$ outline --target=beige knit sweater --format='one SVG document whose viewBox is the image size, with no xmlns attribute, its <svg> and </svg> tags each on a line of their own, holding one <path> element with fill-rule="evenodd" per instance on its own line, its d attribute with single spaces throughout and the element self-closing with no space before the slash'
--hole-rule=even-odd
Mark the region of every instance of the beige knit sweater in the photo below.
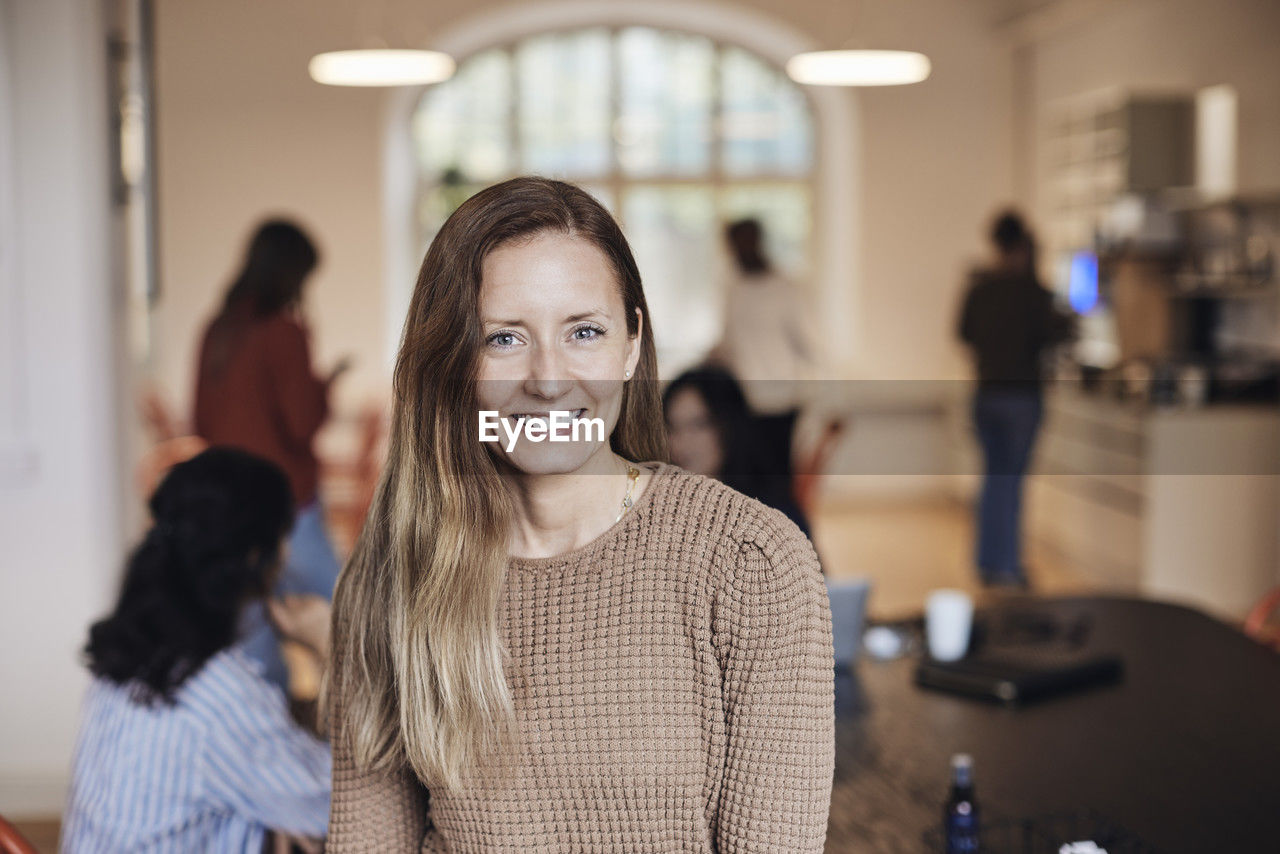
<svg viewBox="0 0 1280 854">
<path fill-rule="evenodd" d="M 327 852 L 594 852 L 819 852 L 824 846 L 834 761 L 832 648 L 829 609 L 816 555 L 808 540 L 782 514 L 704 477 L 659 463 L 656 476 L 623 519 L 587 545 L 555 558 L 511 560 L 500 610 L 519 734 L 515 748 L 473 770 L 462 791 L 427 791 L 411 773 L 365 773 L 355 770 L 348 745 L 337 739 Z M 339 691 L 334 724 L 340 724 L 342 703 Z"/>
</svg>

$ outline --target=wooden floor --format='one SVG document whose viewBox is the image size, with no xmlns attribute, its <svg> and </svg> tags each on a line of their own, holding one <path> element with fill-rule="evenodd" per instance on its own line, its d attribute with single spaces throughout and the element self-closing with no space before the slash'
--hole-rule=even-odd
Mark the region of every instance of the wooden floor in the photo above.
<svg viewBox="0 0 1280 854">
<path fill-rule="evenodd" d="M 42 854 L 56 854 L 58 841 L 59 823 L 57 819 L 41 820 L 17 821 L 12 822 L 21 834 Z"/>
<path fill-rule="evenodd" d="M 982 590 L 974 567 L 972 519 L 969 509 L 954 500 L 938 499 L 933 501 L 887 504 L 882 502 L 822 503 L 813 521 L 814 541 L 828 576 L 839 579 L 868 578 L 872 586 L 867 612 L 872 618 L 893 619 L 919 613 L 929 592 L 942 586 L 968 591 L 981 602 L 993 595 Z M 1090 589 L 1088 581 L 1048 553 L 1029 545 L 1025 556 L 1033 592 L 1052 595 L 1082 592 Z"/>
<path fill-rule="evenodd" d="M 971 518 L 968 508 L 950 500 L 903 503 L 823 503 L 813 521 L 814 538 L 826 572 L 833 578 L 868 578 L 873 583 L 868 610 L 873 618 L 892 619 L 919 613 L 929 591 L 944 586 L 970 591 L 981 602 L 993 595 L 982 590 L 972 565 L 973 544 Z M 1032 547 L 1027 554 L 1033 588 L 1037 593 L 1058 594 L 1087 591 L 1089 586 L 1079 575 Z M 42 853 L 56 854 L 58 822 L 54 820 L 18 823 L 18 827 Z"/>
</svg>

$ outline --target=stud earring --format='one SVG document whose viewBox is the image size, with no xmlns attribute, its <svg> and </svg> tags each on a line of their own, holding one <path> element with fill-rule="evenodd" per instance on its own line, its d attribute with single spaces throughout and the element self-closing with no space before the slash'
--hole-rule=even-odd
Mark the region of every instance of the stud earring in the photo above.
<svg viewBox="0 0 1280 854">
<path fill-rule="evenodd" d="M 624 375 L 624 379 L 629 379 L 631 375 L 631 371 L 627 370 Z"/>
</svg>

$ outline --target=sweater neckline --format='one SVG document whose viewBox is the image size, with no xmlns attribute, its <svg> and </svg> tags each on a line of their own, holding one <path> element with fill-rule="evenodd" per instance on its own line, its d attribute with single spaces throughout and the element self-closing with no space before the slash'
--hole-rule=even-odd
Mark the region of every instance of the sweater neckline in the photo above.
<svg viewBox="0 0 1280 854">
<path fill-rule="evenodd" d="M 640 523 L 641 517 L 646 513 L 655 493 L 664 488 L 669 477 L 678 467 L 658 460 L 636 463 L 640 467 L 651 468 L 653 475 L 647 487 L 630 509 L 623 517 L 593 539 L 571 550 L 555 555 L 536 558 L 509 557 L 509 564 L 513 569 L 532 570 L 564 566 L 579 562 L 595 554 L 617 539 L 624 533 Z"/>
</svg>

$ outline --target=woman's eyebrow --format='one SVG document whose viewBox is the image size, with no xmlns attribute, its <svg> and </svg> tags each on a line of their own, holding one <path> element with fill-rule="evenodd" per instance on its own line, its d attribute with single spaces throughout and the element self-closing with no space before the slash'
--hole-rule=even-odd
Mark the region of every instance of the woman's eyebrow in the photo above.
<svg viewBox="0 0 1280 854">
<path fill-rule="evenodd" d="M 566 323 L 574 322 L 593 317 L 602 317 L 607 316 L 607 311 L 602 308 L 596 308 L 586 312 L 568 316 L 565 320 Z"/>
<path fill-rule="evenodd" d="M 596 308 L 588 311 L 571 315 L 565 318 L 564 323 L 570 323 L 594 317 L 607 317 L 607 310 L 603 308 Z M 481 318 L 482 325 L 516 326 L 520 326 L 524 325 L 524 321 L 519 319 L 501 319 Z"/>
</svg>

